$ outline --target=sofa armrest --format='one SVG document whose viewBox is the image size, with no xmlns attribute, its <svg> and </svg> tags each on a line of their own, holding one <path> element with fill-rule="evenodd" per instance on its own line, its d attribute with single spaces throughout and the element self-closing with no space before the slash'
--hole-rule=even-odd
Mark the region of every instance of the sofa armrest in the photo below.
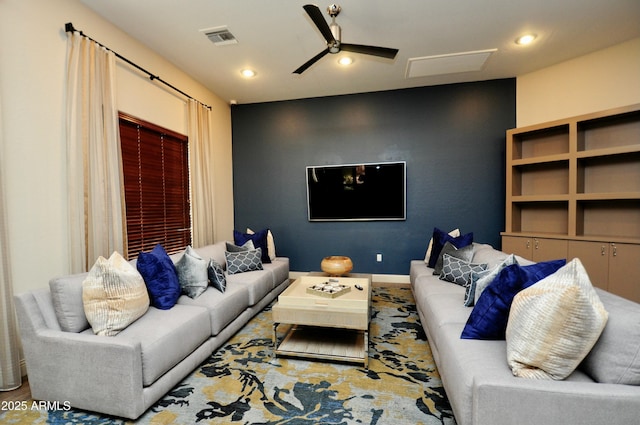
<svg viewBox="0 0 640 425">
<path fill-rule="evenodd" d="M 124 338 L 98 336 L 90 334 L 80 334 L 47 329 L 39 331 L 27 338 L 23 338 L 23 344 L 27 365 L 28 375 L 33 398 L 42 400 L 65 401 L 78 408 L 107 412 L 124 416 L 128 415 L 113 410 L 132 405 L 139 415 L 143 410 L 142 389 L 143 385 L 141 351 L 140 343 L 131 341 Z"/>
<path fill-rule="evenodd" d="M 485 378 L 474 379 L 473 412 L 473 425 L 510 425 L 514 424 L 525 425 L 565 425 L 570 424 L 593 425 L 624 425 L 637 422 L 640 409 L 640 387 L 627 385 L 605 384 L 590 382 L 532 380 L 523 378 L 506 380 Z"/>
</svg>

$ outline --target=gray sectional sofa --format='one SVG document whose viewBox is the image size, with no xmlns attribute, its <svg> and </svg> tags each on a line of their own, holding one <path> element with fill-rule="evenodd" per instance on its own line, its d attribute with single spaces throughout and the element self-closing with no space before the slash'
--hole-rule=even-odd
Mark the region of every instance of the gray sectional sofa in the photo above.
<svg viewBox="0 0 640 425">
<path fill-rule="evenodd" d="M 94 334 L 84 315 L 82 299 L 82 283 L 87 273 L 52 279 L 49 289 L 36 290 L 16 295 L 16 305 L 32 397 L 38 400 L 68 402 L 72 407 L 132 419 L 137 418 L 175 386 L 289 285 L 289 259 L 278 257 L 270 263 L 263 264 L 263 270 L 250 271 L 226 276 L 227 288 L 224 293 L 210 286 L 199 297 L 192 299 L 185 295 L 180 296 L 176 305 L 167 310 L 150 307 L 145 314 L 115 336 L 99 336 Z M 219 265 L 225 265 L 225 241 L 194 250 L 204 259 L 214 259 Z M 174 255 L 170 257 L 175 264 L 182 255 Z M 52 297 L 52 291 L 56 292 L 56 304 Z"/>
<path fill-rule="evenodd" d="M 541 380 L 514 376 L 507 360 L 507 344 L 505 340 L 461 339 L 461 334 L 473 308 L 463 306 L 466 288 L 440 279 L 422 260 L 412 260 L 410 267 L 410 280 L 421 322 L 427 336 L 434 358 L 458 425 L 567 425 L 571 424 L 590 425 L 624 425 L 640 423 L 640 323 L 640 305 L 599 289 L 595 290 L 609 315 L 606 326 L 597 343 L 577 369 L 564 380 Z M 474 243 L 472 263 L 487 264 L 489 269 L 495 267 L 508 257 L 506 253 L 493 249 L 490 245 Z M 615 383 L 625 381 L 634 381 L 635 385 Z"/>
</svg>

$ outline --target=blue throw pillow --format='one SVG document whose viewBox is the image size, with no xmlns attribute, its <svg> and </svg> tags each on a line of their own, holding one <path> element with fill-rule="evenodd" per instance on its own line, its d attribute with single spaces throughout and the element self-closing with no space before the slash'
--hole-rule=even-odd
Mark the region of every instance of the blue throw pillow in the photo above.
<svg viewBox="0 0 640 425">
<path fill-rule="evenodd" d="M 172 261 L 162 246 L 159 243 L 150 253 L 141 252 L 137 261 L 137 268 L 144 280 L 150 296 L 151 304 L 158 309 L 166 310 L 172 308 L 176 303 L 181 293 L 181 288 L 179 282 L 176 268 Z"/>
<path fill-rule="evenodd" d="M 473 243 L 473 232 L 457 237 L 451 237 L 448 233 L 436 228 L 434 228 L 432 239 L 433 240 L 432 249 L 428 263 L 428 267 L 434 268 L 437 262 L 441 252 L 446 242 L 450 242 L 456 248 L 460 249 Z"/>
<path fill-rule="evenodd" d="M 501 270 L 492 283 L 483 291 L 466 323 L 461 336 L 461 339 L 504 340 L 511 305 L 516 294 L 520 291 L 532 285 L 542 279 L 552 274 L 566 264 L 565 259 L 542 262 L 527 266 L 522 266 L 515 264 L 510 265 Z"/>
<path fill-rule="evenodd" d="M 271 263 L 271 260 L 268 254 L 267 242 L 268 228 L 260 231 L 253 234 L 244 233 L 234 230 L 234 241 L 235 245 L 239 246 L 243 246 L 247 241 L 252 241 L 255 249 L 260 248 L 262 253 L 261 258 L 262 263 Z"/>
</svg>

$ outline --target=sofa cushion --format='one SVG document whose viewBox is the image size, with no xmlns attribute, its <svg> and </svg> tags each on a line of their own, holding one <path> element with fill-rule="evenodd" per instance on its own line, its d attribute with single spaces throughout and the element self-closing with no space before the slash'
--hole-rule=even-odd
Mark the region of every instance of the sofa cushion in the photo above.
<svg viewBox="0 0 640 425">
<path fill-rule="evenodd" d="M 433 237 L 433 243 L 431 253 L 428 264 L 429 267 L 434 268 L 439 257 L 440 253 L 446 242 L 450 242 L 458 249 L 466 246 L 472 244 L 473 240 L 473 233 L 469 233 L 458 237 L 453 237 L 437 228 L 434 228 Z"/>
<path fill-rule="evenodd" d="M 466 262 L 470 262 L 473 256 L 473 245 L 471 244 L 461 248 L 456 248 L 451 242 L 447 241 L 441 250 L 438 258 L 434 267 L 433 274 L 439 276 L 441 275 L 444 262 L 444 255 L 449 255 L 462 260 Z"/>
<path fill-rule="evenodd" d="M 484 263 L 488 264 L 488 269 L 490 270 L 502 263 L 510 254 L 498 250 L 487 244 L 474 243 L 474 256 L 471 262 L 478 263 Z M 515 257 L 520 265 L 531 265 L 536 263 L 515 254 Z"/>
<path fill-rule="evenodd" d="M 234 230 L 233 234 L 234 238 L 234 243 L 237 245 L 243 245 L 248 241 L 252 241 L 256 249 L 261 248 L 261 259 L 263 263 L 267 263 L 271 262 L 268 251 L 268 244 L 267 239 L 268 233 L 268 229 L 264 229 L 255 233 L 242 233 L 238 231 Z"/>
<path fill-rule="evenodd" d="M 470 286 L 471 280 L 471 274 L 474 272 L 480 272 L 486 270 L 487 264 L 474 264 L 447 254 L 444 254 L 444 263 L 442 271 L 439 277 L 440 279 L 465 287 Z"/>
<path fill-rule="evenodd" d="M 438 332 L 438 348 L 441 360 L 437 367 L 445 388 L 456 419 L 457 424 L 473 424 L 473 411 L 476 407 L 474 401 L 476 382 L 485 376 L 500 377 L 514 379 L 505 361 L 505 341 L 484 341 L 463 339 L 459 338 L 463 325 L 459 323 L 449 323 L 441 326 Z"/>
<path fill-rule="evenodd" d="M 59 325 L 62 330 L 68 332 L 81 332 L 90 327 L 89 323 L 85 314 L 82 296 L 82 283 L 86 277 L 87 272 L 51 279 L 49 283 L 52 301 L 56 317 Z"/>
<path fill-rule="evenodd" d="M 284 281 L 289 279 L 289 259 L 285 257 L 278 257 L 271 262 L 263 265 L 264 270 L 269 271 L 272 276 L 272 289 L 279 285 Z"/>
<path fill-rule="evenodd" d="M 221 292 L 225 292 L 226 288 L 226 277 L 223 270 L 221 265 L 217 263 L 214 259 L 211 259 L 208 264 L 207 267 L 208 278 L 212 286 Z"/>
<path fill-rule="evenodd" d="M 227 273 L 230 275 L 252 271 L 263 270 L 263 265 L 261 259 L 262 248 L 257 248 L 257 249 L 238 252 L 231 252 L 227 251 L 225 254 L 227 266 Z"/>
<path fill-rule="evenodd" d="M 428 329 L 428 332 L 432 339 L 429 342 L 436 350 L 439 346 L 440 331 L 439 328 L 447 324 L 459 324 L 461 329 L 468 319 L 471 309 L 462 306 L 461 299 L 465 289 L 460 286 L 442 281 L 433 276 L 429 276 L 430 282 L 418 282 L 415 288 L 414 293 L 416 304 L 424 316 L 424 321 L 423 326 Z M 457 336 L 459 339 L 459 332 Z"/>
<path fill-rule="evenodd" d="M 202 295 L 195 299 L 185 296 L 180 297 L 178 303 L 181 305 L 198 306 L 206 308 L 209 314 L 209 319 L 212 336 L 216 336 L 220 332 L 230 323 L 234 320 L 250 305 L 249 300 L 249 290 L 243 285 L 230 285 L 227 290 L 223 293 L 210 286 Z"/>
<path fill-rule="evenodd" d="M 249 296 L 249 305 L 254 305 L 264 298 L 265 295 L 273 289 L 273 275 L 270 273 L 263 270 L 257 271 L 250 271 L 242 273 L 227 275 L 227 291 L 229 291 L 231 287 L 239 285 L 244 287 L 248 290 Z"/>
<path fill-rule="evenodd" d="M 555 272 L 566 263 L 565 259 L 538 263 L 528 266 L 510 265 L 501 270 L 494 281 L 485 289 L 471 313 L 461 337 L 467 339 L 503 340 L 505 335 L 509 312 L 513 299 L 518 292 L 532 285 L 543 278 Z"/>
<path fill-rule="evenodd" d="M 182 256 L 175 265 L 180 285 L 182 292 L 192 298 L 196 298 L 206 290 L 208 283 L 207 263 L 191 246 L 187 246 Z"/>
<path fill-rule="evenodd" d="M 211 336 L 211 327 L 208 312 L 205 308 L 182 305 L 175 305 L 171 310 L 163 310 L 151 307 L 144 316 L 121 332 L 116 338 L 125 338 L 135 341 L 140 341 L 141 346 L 143 385 L 149 386 L 194 351 Z"/>
<path fill-rule="evenodd" d="M 108 260 L 100 256 L 87 275 L 82 285 L 82 298 L 86 317 L 96 335 L 107 336 L 112 336 L 116 335 L 144 314 L 149 307 L 149 297 L 142 277 L 132 265 L 127 262 L 118 252 L 114 252 Z"/>
<path fill-rule="evenodd" d="M 150 253 L 141 252 L 137 260 L 136 267 L 143 277 L 149 293 L 152 305 L 160 309 L 169 309 L 174 306 L 181 293 L 180 285 L 174 263 L 160 244 L 157 244 Z"/>
<path fill-rule="evenodd" d="M 507 359 L 514 375 L 527 378 L 562 380 L 571 374 L 594 346 L 606 323 L 608 315 L 598 297 L 580 260 L 576 258 L 556 272 L 517 294 L 513 300 L 506 331 Z"/>
<path fill-rule="evenodd" d="M 216 261 L 222 268 L 224 270 L 226 266 L 225 259 L 225 242 L 217 242 L 217 243 L 198 248 L 195 248 L 195 250 L 201 258 L 207 260 L 212 259 Z"/>
<path fill-rule="evenodd" d="M 638 304 L 600 289 L 596 288 L 596 292 L 604 306 L 610 313 L 607 323 L 600 337 L 579 368 L 585 372 L 596 381 L 602 383 L 624 384 L 629 385 L 640 385 L 640 309 Z"/>
</svg>

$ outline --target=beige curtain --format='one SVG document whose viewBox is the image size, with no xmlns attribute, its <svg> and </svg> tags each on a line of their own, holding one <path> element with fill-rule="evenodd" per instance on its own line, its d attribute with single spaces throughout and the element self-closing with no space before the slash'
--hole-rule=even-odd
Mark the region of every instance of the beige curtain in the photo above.
<svg viewBox="0 0 640 425">
<path fill-rule="evenodd" d="M 214 162 L 211 129 L 211 109 L 190 98 L 188 105 L 188 131 L 192 200 L 192 242 L 194 247 L 201 247 L 215 242 L 215 224 L 213 166 Z"/>
<path fill-rule="evenodd" d="M 67 48 L 67 107 L 66 111 L 68 187 L 69 193 L 69 215 L 71 273 L 87 271 L 100 255 L 107 257 L 114 251 L 126 254 L 126 228 L 123 224 L 124 202 L 122 179 L 122 162 L 119 138 L 119 126 L 115 95 L 115 54 L 78 33 L 68 33 Z"/>
<path fill-rule="evenodd" d="M 4 189 L 4 177 L 2 173 L 5 168 L 3 162 L 3 145 L 2 114 L 0 109 L 0 391 L 6 391 L 18 388 L 21 384 L 20 358 L 16 319 L 13 301 L 13 284 L 10 271 L 9 247 Z"/>
</svg>

